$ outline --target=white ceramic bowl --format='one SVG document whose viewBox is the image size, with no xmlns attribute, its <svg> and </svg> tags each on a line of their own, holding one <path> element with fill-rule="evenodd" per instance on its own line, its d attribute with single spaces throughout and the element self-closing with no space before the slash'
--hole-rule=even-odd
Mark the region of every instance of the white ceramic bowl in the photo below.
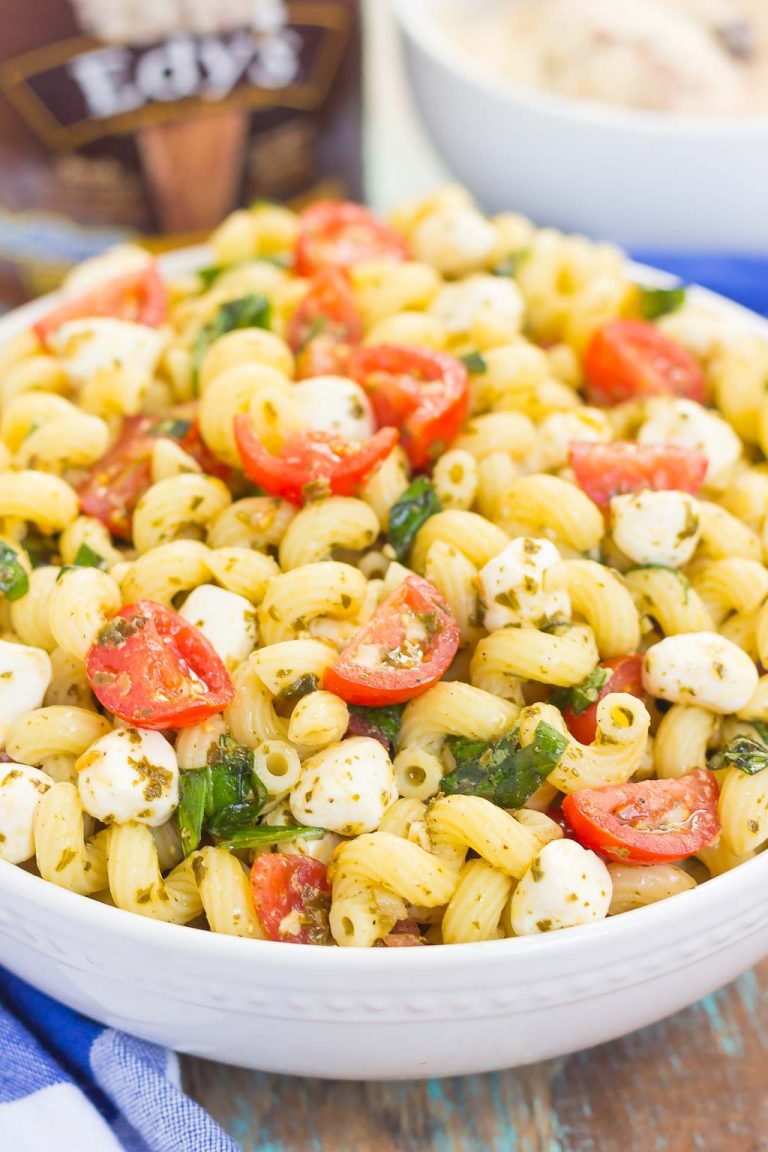
<svg viewBox="0 0 768 1152">
<path fill-rule="evenodd" d="M 485 207 L 495 212 L 512 206 L 540 223 L 586 233 L 629 246 L 701 247 L 768 251 L 768 223 L 764 192 L 768 177 L 768 120 L 669 116 L 569 100 L 512 84 L 463 53 L 442 33 L 435 14 L 450 5 L 476 6 L 478 0 L 391 0 L 403 35 L 407 66 L 416 103 L 432 139 L 454 173 L 475 193 Z"/>
<path fill-rule="evenodd" d="M 428 948 L 362 950 L 308 947 L 232 938 L 148 920 L 66 891 L 0 860 L 0 963 L 38 988 L 97 1020 L 187 1053 L 273 1072 L 349 1079 L 410 1078 L 483 1072 L 550 1058 L 615 1038 L 677 1011 L 734 978 L 768 953 L 768 852 L 690 892 L 595 925 L 509 941 Z M 0 319 L 0 345 L 50 309 L 56 298 L 49 297 Z M 163 258 L 166 271 L 179 274 L 210 262 L 210 252 L 198 249 Z M 698 289 L 699 296 L 768 337 L 768 322 Z M 651 283 L 669 283 L 670 278 L 638 268 L 637 277 Z"/>
</svg>

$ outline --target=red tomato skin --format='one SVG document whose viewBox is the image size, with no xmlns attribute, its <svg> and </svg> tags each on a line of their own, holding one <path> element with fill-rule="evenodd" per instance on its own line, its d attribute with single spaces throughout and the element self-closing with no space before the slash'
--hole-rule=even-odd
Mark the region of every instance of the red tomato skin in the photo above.
<svg viewBox="0 0 768 1152">
<path fill-rule="evenodd" d="M 224 664 L 206 637 L 174 611 L 152 601 L 142 600 L 122 607 L 101 630 L 86 656 L 86 670 L 92 690 L 102 705 L 120 719 L 130 724 L 149 729 L 181 728 L 198 723 L 223 710 L 234 698 L 234 688 Z"/>
<path fill-rule="evenodd" d="M 562 809 L 579 843 L 609 859 L 624 863 L 642 865 L 673 862 L 684 859 L 716 841 L 721 830 L 717 815 L 718 788 L 714 776 L 705 770 L 698 769 L 676 779 L 655 779 L 596 789 L 587 789 L 565 796 Z M 683 805 L 690 813 L 686 828 L 665 831 L 662 824 L 665 811 Z M 662 825 L 654 830 L 640 830 L 621 817 L 621 809 L 632 806 L 633 816 Z"/>
<path fill-rule="evenodd" d="M 343 201 L 319 201 L 310 205 L 301 215 L 294 262 L 297 275 L 308 276 L 328 265 L 340 268 L 348 268 L 362 261 L 373 260 L 405 260 L 408 254 L 406 246 L 401 237 L 380 220 L 368 209 L 355 203 Z"/>
<path fill-rule="evenodd" d="M 459 645 L 459 627 L 447 604 L 434 586 L 420 576 L 412 574 L 382 603 L 367 624 L 358 632 L 333 665 L 327 669 L 324 678 L 324 687 L 349 703 L 376 706 L 406 702 L 425 692 L 439 680 L 451 663 Z M 403 636 L 403 616 L 409 613 L 413 615 L 435 615 L 435 635 L 423 661 L 414 667 L 371 667 L 356 660 L 360 646 L 377 643 L 391 651 L 400 646 Z"/>
<path fill-rule="evenodd" d="M 331 337 L 320 335 L 310 341 L 301 351 L 296 353 L 295 364 L 295 380 L 302 380 L 325 375 L 333 375 L 348 376 L 350 360 L 354 345 L 336 341 Z"/>
<path fill-rule="evenodd" d="M 312 857 L 287 855 L 287 853 L 261 853 L 256 857 L 251 870 L 251 889 L 256 913 L 265 932 L 272 941 L 296 944 L 321 944 L 330 942 L 328 926 L 331 892 L 326 866 Z M 304 921 L 297 933 L 281 933 L 281 925 L 286 917 L 297 910 Z"/>
<path fill-rule="evenodd" d="M 600 667 L 611 670 L 611 675 L 599 693 L 597 701 L 582 712 L 577 714 L 567 707 L 562 714 L 572 736 L 580 743 L 587 745 L 593 742 L 597 733 L 597 705 L 609 693 L 624 692 L 629 693 L 645 701 L 647 697 L 642 685 L 642 673 L 643 655 L 630 655 L 601 662 Z"/>
<path fill-rule="evenodd" d="M 705 382 L 700 366 L 691 354 L 649 322 L 638 320 L 613 320 L 598 329 L 587 346 L 583 363 L 588 404 L 609 406 L 642 396 L 665 395 L 684 397 L 704 404 L 706 395 Z"/>
<path fill-rule="evenodd" d="M 569 449 L 569 461 L 578 484 L 597 505 L 606 506 L 614 495 L 635 493 L 645 489 L 685 491 L 694 494 L 702 487 L 708 467 L 708 459 L 702 452 L 679 445 L 670 444 L 646 445 L 622 441 L 603 443 L 573 441 Z"/>
<path fill-rule="evenodd" d="M 319 269 L 311 279 L 307 293 L 300 302 L 288 326 L 287 339 L 292 350 L 297 354 L 320 336 L 337 342 L 357 345 L 363 338 L 363 325 L 352 291 L 348 275 L 344 269 L 330 266 Z"/>
<path fill-rule="evenodd" d="M 468 415 L 469 401 L 468 373 L 461 361 L 445 353 L 436 353 L 403 346 L 384 345 L 355 349 L 350 359 L 349 374 L 368 392 L 378 423 L 400 427 L 402 444 L 414 468 L 426 468 L 459 433 Z"/>
<path fill-rule="evenodd" d="M 251 420 L 247 415 L 237 415 L 234 424 L 235 438 L 246 476 L 269 494 L 299 505 L 305 503 L 312 485 L 327 485 L 327 494 L 355 496 L 367 476 L 379 462 L 389 455 L 399 440 L 396 428 L 382 428 L 369 440 L 359 445 L 350 445 L 333 434 L 319 431 L 302 433 L 287 440 L 279 455 L 269 452 L 255 433 Z M 340 454 L 336 451 L 340 447 L 345 450 Z"/>
<path fill-rule="evenodd" d="M 166 320 L 168 303 L 167 290 L 156 264 L 152 262 L 139 271 L 127 273 L 96 287 L 83 295 L 64 302 L 34 325 L 33 330 L 44 345 L 55 331 L 68 321 L 90 317 L 126 319 L 152 327 L 158 327 Z"/>
</svg>

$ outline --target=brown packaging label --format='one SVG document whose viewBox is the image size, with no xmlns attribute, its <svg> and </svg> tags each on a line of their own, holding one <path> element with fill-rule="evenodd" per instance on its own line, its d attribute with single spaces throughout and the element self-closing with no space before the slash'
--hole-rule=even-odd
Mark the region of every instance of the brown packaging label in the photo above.
<svg viewBox="0 0 768 1152">
<path fill-rule="evenodd" d="M 17 0 L 0 0 L 0 255 L 0 300 L 8 304 L 54 285 L 69 266 L 108 245 L 139 234 L 160 248 L 199 240 L 233 208 L 256 198 L 301 200 L 312 195 L 361 195 L 360 47 L 357 0 L 99 0 L 36 0 L 24 10 Z"/>
</svg>

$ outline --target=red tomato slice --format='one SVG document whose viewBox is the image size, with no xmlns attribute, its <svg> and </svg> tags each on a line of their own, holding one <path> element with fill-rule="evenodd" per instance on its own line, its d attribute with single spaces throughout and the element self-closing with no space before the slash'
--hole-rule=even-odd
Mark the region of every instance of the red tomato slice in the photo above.
<svg viewBox="0 0 768 1152">
<path fill-rule="evenodd" d="M 709 461 L 702 452 L 675 444 L 640 444 L 622 441 L 610 443 L 599 443 L 576 441 L 570 444 L 569 460 L 578 484 L 593 501 L 600 505 L 607 505 L 614 495 L 638 492 L 645 489 L 662 490 L 679 490 L 691 493 L 697 492 L 703 484 Z"/>
<path fill-rule="evenodd" d="M 106 709 L 129 724 L 152 729 L 180 728 L 198 723 L 223 710 L 233 699 L 234 689 L 225 666 L 206 637 L 174 611 L 150 600 L 143 600 L 121 608 L 101 630 L 86 656 L 86 671 L 94 694 Z"/>
<path fill-rule="evenodd" d="M 563 811 L 573 830 L 575 837 L 582 845 L 616 861 L 634 864 L 664 863 L 684 859 L 716 841 L 721 831 L 717 816 L 718 789 L 714 776 L 705 770 L 696 770 L 675 779 L 655 779 L 596 789 L 587 789 L 566 796 L 563 802 Z"/>
<path fill-rule="evenodd" d="M 642 396 L 665 395 L 684 397 L 703 403 L 705 399 L 705 381 L 700 367 L 690 353 L 650 323 L 639 320 L 614 320 L 601 327 L 591 339 L 584 356 L 584 372 L 586 380 L 586 393 L 589 403 L 607 406 Z"/>
<path fill-rule="evenodd" d="M 451 664 L 459 643 L 459 628 L 450 608 L 434 586 L 420 576 L 412 574 L 382 603 L 367 624 L 356 634 L 335 663 L 325 672 L 324 687 L 349 703 L 374 706 L 404 702 L 421 694 L 437 682 Z"/>
<path fill-rule="evenodd" d="M 359 343 L 363 335 L 362 321 L 356 306 L 348 276 L 344 269 L 329 266 L 319 270 L 311 280 L 308 291 L 299 304 L 289 324 L 287 338 L 294 352 L 300 352 L 317 337 L 322 336 L 338 342 Z"/>
<path fill-rule="evenodd" d="M 319 376 L 330 375 L 349 376 L 349 362 L 354 348 L 352 344 L 338 342 L 331 337 L 320 335 L 312 339 L 301 352 L 296 353 L 296 365 L 295 376 L 298 381 Z"/>
<path fill-rule="evenodd" d="M 286 440 L 278 455 L 269 452 L 254 431 L 250 417 L 241 414 L 236 416 L 234 424 L 235 438 L 245 474 L 268 493 L 296 504 L 330 495 L 354 496 L 372 469 L 392 451 L 398 440 L 396 428 L 383 428 L 365 443 L 343 440 L 337 435 L 323 431 L 313 431 L 296 434 Z"/>
<path fill-rule="evenodd" d="M 161 437 L 176 440 L 184 451 L 196 459 L 205 472 L 226 479 L 230 470 L 214 457 L 203 441 L 194 418 L 194 406 L 184 406 L 171 413 L 167 419 L 159 420 L 148 417 L 130 417 L 124 421 L 121 435 L 111 449 L 91 467 L 88 474 L 78 487 L 81 508 L 85 513 L 101 520 L 115 536 L 131 540 L 131 518 L 139 499 L 151 484 L 151 459 L 154 439 Z"/>
<path fill-rule="evenodd" d="M 340 201 L 323 201 L 312 204 L 301 214 L 300 227 L 295 253 L 295 270 L 301 276 L 310 275 L 328 265 L 340 268 L 348 268 L 362 261 L 385 260 L 401 261 L 407 258 L 407 248 L 399 235 L 375 217 L 369 209 L 355 203 Z"/>
<path fill-rule="evenodd" d="M 92 317 L 121 319 L 143 324 L 152 327 L 158 327 L 165 321 L 167 313 L 167 289 L 156 265 L 153 261 L 138 271 L 127 273 L 96 287 L 83 295 L 66 301 L 35 324 L 33 329 L 42 343 L 46 344 L 50 336 L 65 323 L 72 320 Z"/>
<path fill-rule="evenodd" d="M 403 445 L 414 468 L 423 468 L 433 461 L 458 434 L 468 414 L 468 376 L 465 365 L 450 355 L 397 346 L 359 348 L 352 353 L 349 374 L 364 387 L 370 398 L 379 424 L 400 426 Z"/>
<path fill-rule="evenodd" d="M 251 887 L 255 909 L 264 930 L 271 940 L 299 944 L 326 944 L 330 942 L 328 922 L 331 897 L 331 890 L 325 865 L 311 857 L 278 853 L 262 853 L 256 857 L 251 870 Z"/>
<path fill-rule="evenodd" d="M 564 710 L 563 715 L 569 730 L 576 740 L 583 744 L 590 744 L 594 741 L 597 730 L 597 705 L 607 694 L 622 692 L 629 693 L 644 701 L 648 698 L 642 686 L 643 655 L 629 655 L 604 661 L 598 666 L 611 672 L 600 692 L 596 701 L 582 712 L 577 714 L 570 707 Z"/>
</svg>

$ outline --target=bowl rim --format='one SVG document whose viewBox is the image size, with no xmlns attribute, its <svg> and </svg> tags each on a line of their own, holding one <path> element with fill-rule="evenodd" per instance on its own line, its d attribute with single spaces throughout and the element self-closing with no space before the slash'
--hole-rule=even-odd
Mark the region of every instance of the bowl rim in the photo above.
<svg viewBox="0 0 768 1152">
<path fill-rule="evenodd" d="M 360 956 L 372 971 L 390 970 L 393 964 L 406 969 L 438 965 L 441 971 L 462 968 L 471 953 L 473 964 L 495 965 L 501 955 L 509 963 L 550 954 L 558 948 L 564 960 L 591 947 L 637 933 L 653 938 L 653 933 L 678 921 L 681 898 L 699 922 L 706 920 L 708 907 L 728 902 L 729 893 L 736 893 L 751 877 L 758 884 L 758 871 L 768 877 L 768 850 L 724 873 L 714 877 L 692 889 L 624 914 L 585 925 L 527 937 L 421 948 L 296 947 L 284 942 L 243 938 L 204 931 L 190 932 L 188 926 L 153 920 L 56 886 L 20 866 L 0 859 L 0 907 L 6 892 L 54 919 L 59 914 L 86 930 L 150 946 L 155 940 L 158 946 L 180 953 L 196 949 L 202 957 L 249 958 L 255 964 L 278 960 L 279 966 L 292 971 L 320 966 L 324 970 L 357 968 Z M 26 330 L 61 301 L 61 292 L 53 292 L 0 316 L 0 352 L 5 341 Z M 768 333 L 768 320 L 734 302 L 693 284 L 689 289 L 692 300 L 706 304 L 713 312 L 732 317 L 766 337 Z M 158 256 L 160 267 L 169 278 L 188 275 L 211 262 L 212 254 L 208 245 L 195 245 Z M 680 282 L 678 278 L 647 265 L 628 262 L 629 273 L 640 283 L 669 286 Z"/>
<path fill-rule="evenodd" d="M 401 30 L 424 52 L 450 71 L 507 104 L 549 116 L 609 131 L 631 132 L 639 136 L 697 137 L 705 140 L 729 138 L 735 136 L 751 139 L 768 135 L 768 113 L 758 116 L 716 115 L 699 117 L 685 114 L 655 112 L 585 99 L 573 99 L 506 79 L 473 58 L 463 54 L 439 28 L 433 14 L 433 4 L 411 0 L 389 0 Z"/>
</svg>

